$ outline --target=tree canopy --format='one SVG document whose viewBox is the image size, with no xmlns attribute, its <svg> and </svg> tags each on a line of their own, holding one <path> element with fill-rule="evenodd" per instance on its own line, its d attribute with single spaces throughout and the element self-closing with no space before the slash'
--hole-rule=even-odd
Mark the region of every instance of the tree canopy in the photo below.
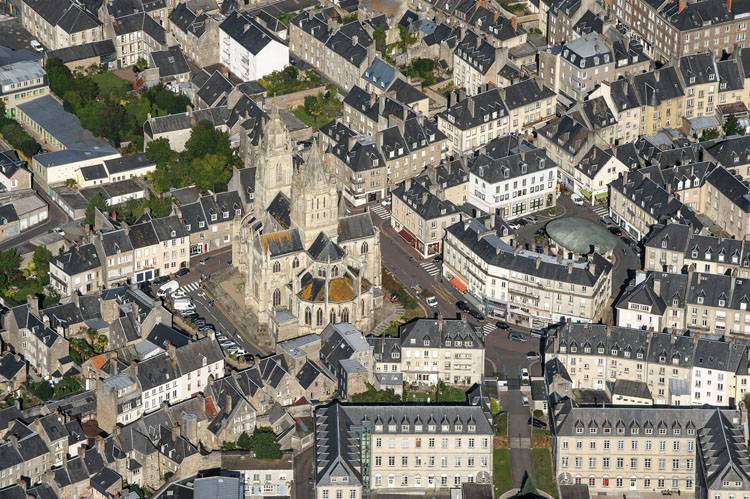
<svg viewBox="0 0 750 499">
<path fill-rule="evenodd" d="M 96 193 L 89 201 L 85 211 L 85 223 L 90 226 L 94 225 L 96 209 L 102 212 L 106 212 L 108 207 L 105 199 L 100 193 Z"/>
<path fill-rule="evenodd" d="M 724 131 L 726 136 L 739 135 L 744 135 L 745 131 L 735 116 L 730 115 L 727 119 L 724 125 Z"/>
</svg>

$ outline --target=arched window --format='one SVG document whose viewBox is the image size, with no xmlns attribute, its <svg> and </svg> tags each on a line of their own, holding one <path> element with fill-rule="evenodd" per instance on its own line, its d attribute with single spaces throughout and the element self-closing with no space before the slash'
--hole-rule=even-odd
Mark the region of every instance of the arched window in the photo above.
<svg viewBox="0 0 750 499">
<path fill-rule="evenodd" d="M 364 254 L 368 253 L 369 247 L 367 242 L 363 242 L 361 246 L 361 253 Z"/>
<path fill-rule="evenodd" d="M 299 266 L 299 260 L 296 256 L 293 260 L 292 268 L 298 268 Z"/>
<path fill-rule="evenodd" d="M 323 324 L 323 320 L 324 314 L 322 308 L 320 308 L 317 310 L 316 317 L 316 323 L 318 326 L 322 326 Z"/>
<path fill-rule="evenodd" d="M 275 289 L 273 293 L 273 306 L 276 307 L 280 306 L 281 300 L 281 294 L 279 289 Z"/>
<path fill-rule="evenodd" d="M 311 325 L 312 321 L 312 312 L 310 308 L 311 307 L 306 307 L 305 312 L 305 324 L 307 325 Z"/>
<path fill-rule="evenodd" d="M 332 277 L 338 277 L 338 268 L 337 266 L 333 266 L 332 271 Z"/>
<path fill-rule="evenodd" d="M 335 310 L 331 310 L 330 315 L 330 323 L 335 324 L 336 322 L 336 314 Z"/>
<path fill-rule="evenodd" d="M 281 267 L 280 262 L 276 261 L 273 265 L 273 272 L 276 273 L 280 272 L 281 271 Z"/>
<path fill-rule="evenodd" d="M 349 321 L 349 312 L 347 308 L 344 308 L 342 311 L 341 318 L 342 322 L 348 323 Z"/>
</svg>

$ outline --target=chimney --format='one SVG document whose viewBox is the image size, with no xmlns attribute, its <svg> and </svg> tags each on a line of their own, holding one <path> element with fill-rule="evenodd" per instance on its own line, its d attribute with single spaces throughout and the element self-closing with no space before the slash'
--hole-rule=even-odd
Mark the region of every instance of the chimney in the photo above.
<svg viewBox="0 0 750 499">
<path fill-rule="evenodd" d="M 226 414 L 230 414 L 232 410 L 232 407 L 233 403 L 231 395 L 227 393 L 228 394 L 224 394 L 223 406 L 223 410 Z"/>
<path fill-rule="evenodd" d="M 731 14 L 732 10 L 732 0 L 726 0 L 726 7 L 729 13 L 730 12 Z"/>
<path fill-rule="evenodd" d="M 78 448 L 78 455 L 81 459 L 85 459 L 86 449 L 84 445 L 80 445 Z"/>
<path fill-rule="evenodd" d="M 467 107 L 471 117 L 475 117 L 475 101 L 473 98 L 469 98 L 467 103 Z"/>
<path fill-rule="evenodd" d="M 378 97 L 378 115 L 381 116 L 383 115 L 385 107 L 385 96 L 382 95 Z"/>
<path fill-rule="evenodd" d="M 105 452 L 105 443 L 104 439 L 101 435 L 97 435 L 96 440 L 96 448 L 99 454 L 103 456 Z"/>
<path fill-rule="evenodd" d="M 132 359 L 130 363 L 131 373 L 134 378 L 137 378 L 138 374 L 138 365 L 137 361 L 133 360 Z"/>
<path fill-rule="evenodd" d="M 537 257 L 535 263 L 535 268 L 538 270 L 540 268 L 541 264 L 541 257 Z"/>
<path fill-rule="evenodd" d="M 173 439 L 176 440 L 181 437 L 181 428 L 179 422 L 175 421 L 172 426 L 171 430 Z"/>
<path fill-rule="evenodd" d="M 174 344 L 170 341 L 168 341 L 166 347 L 167 354 L 172 364 L 173 368 L 176 367 L 176 348 Z"/>
<path fill-rule="evenodd" d="M 658 296 L 660 296 L 661 279 L 654 279 L 653 282 L 653 289 L 654 293 Z"/>
<path fill-rule="evenodd" d="M 517 16 L 513 16 L 511 20 L 511 25 L 514 32 L 516 32 L 518 29 L 518 20 Z M 727 0 L 730 1 L 732 0 Z"/>
<path fill-rule="evenodd" d="M 352 42 L 352 45 L 355 46 L 358 44 L 358 37 L 357 35 L 353 35 L 351 38 Z"/>
<path fill-rule="evenodd" d="M 8 441 L 10 442 L 12 447 L 17 448 L 18 448 L 18 437 L 14 434 L 10 433 L 12 434 L 8 434 L 7 437 Z"/>
<path fill-rule="evenodd" d="M 442 313 L 438 312 L 436 322 L 437 328 L 439 333 L 442 333 L 444 325 L 444 319 Z"/>
<path fill-rule="evenodd" d="M 27 302 L 29 305 L 31 313 L 36 316 L 39 317 L 39 298 L 38 296 L 30 294 L 26 296 Z"/>
</svg>

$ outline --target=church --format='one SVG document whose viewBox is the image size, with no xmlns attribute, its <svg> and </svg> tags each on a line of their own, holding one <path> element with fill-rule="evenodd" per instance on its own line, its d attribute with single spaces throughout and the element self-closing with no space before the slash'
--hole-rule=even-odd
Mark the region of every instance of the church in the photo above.
<svg viewBox="0 0 750 499">
<path fill-rule="evenodd" d="M 298 154 L 277 110 L 273 108 L 263 130 L 261 139 L 250 155 L 251 166 L 256 166 L 254 209 L 237 223 L 233 245 L 233 263 L 245 277 L 245 304 L 257 315 L 260 327 L 267 326 L 277 342 L 321 331 L 331 322 L 350 322 L 362 331 L 370 331 L 374 325 L 374 309 L 382 304 L 380 234 L 368 212 L 347 216 L 340 198 L 338 177 L 319 141 L 315 141 L 307 150 Z"/>
</svg>

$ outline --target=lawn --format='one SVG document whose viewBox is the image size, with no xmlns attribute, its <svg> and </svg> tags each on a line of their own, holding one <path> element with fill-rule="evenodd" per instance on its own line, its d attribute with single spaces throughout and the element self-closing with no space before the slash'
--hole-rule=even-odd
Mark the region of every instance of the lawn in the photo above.
<svg viewBox="0 0 750 499">
<path fill-rule="evenodd" d="M 337 117 L 341 110 L 343 105 L 341 101 L 337 98 L 335 89 L 330 89 L 324 93 L 320 93 L 316 96 L 309 96 L 305 98 L 304 105 L 293 109 L 295 116 L 315 130 L 319 129 L 323 126 L 331 122 Z"/>
<path fill-rule="evenodd" d="M 435 396 L 434 392 L 430 391 L 413 389 L 407 389 L 404 393 L 404 401 L 407 402 L 421 402 L 419 403 L 435 402 Z"/>
<path fill-rule="evenodd" d="M 495 430 L 495 436 L 507 436 L 507 427 L 508 423 L 507 418 L 507 413 L 501 412 L 493 416 L 493 422 Z"/>
<path fill-rule="evenodd" d="M 322 85 L 322 80 L 318 74 L 310 70 L 300 73 L 295 66 L 288 66 L 283 70 L 274 72 L 258 81 L 267 91 L 269 96 L 275 96 L 287 94 L 316 87 Z"/>
<path fill-rule="evenodd" d="M 499 497 L 504 493 L 512 489 L 513 485 L 510 457 L 510 450 L 497 448 L 493 452 L 493 471 L 495 490 L 495 497 Z"/>
<path fill-rule="evenodd" d="M 436 401 L 442 403 L 449 403 L 454 402 L 461 403 L 466 402 L 466 391 L 460 388 L 444 384 L 443 382 L 438 383 Z"/>
<path fill-rule="evenodd" d="M 422 310 L 418 302 L 404 289 L 403 284 L 388 272 L 384 271 L 382 273 L 382 283 L 387 292 L 396 297 L 399 303 L 404 307 L 405 313 L 403 317 L 404 322 L 416 317 L 423 317 Z"/>
<path fill-rule="evenodd" d="M 551 455 L 549 450 L 544 448 L 531 449 L 532 463 L 532 477 L 535 485 L 538 489 L 546 492 L 557 498 L 557 489 L 554 477 L 554 472 L 551 461 Z"/>
<path fill-rule="evenodd" d="M 103 72 L 101 73 L 92 75 L 92 78 L 99 88 L 100 94 L 105 95 L 109 95 L 114 94 L 119 96 L 124 95 L 132 89 L 131 83 L 118 77 L 114 74 L 110 72 Z"/>
</svg>

